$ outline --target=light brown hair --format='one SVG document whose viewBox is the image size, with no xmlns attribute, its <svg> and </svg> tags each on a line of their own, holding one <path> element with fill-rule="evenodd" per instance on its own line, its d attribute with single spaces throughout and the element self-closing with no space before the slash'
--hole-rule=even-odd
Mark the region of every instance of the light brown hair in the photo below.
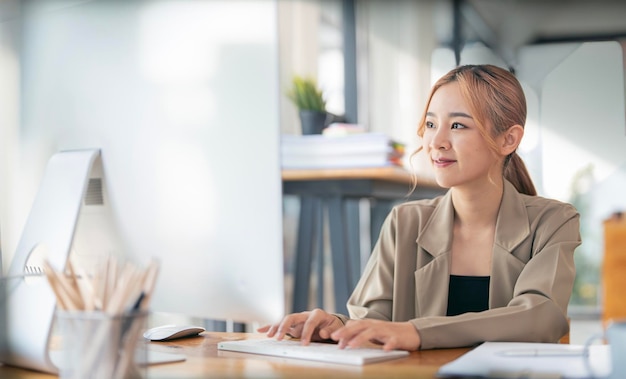
<svg viewBox="0 0 626 379">
<path fill-rule="evenodd" d="M 426 113 L 433 95 L 441 86 L 453 82 L 457 82 L 464 98 L 481 133 L 496 154 L 498 150 L 494 139 L 513 125 L 519 125 L 524 127 L 527 113 L 526 100 L 522 87 L 514 74 L 502 68 L 491 65 L 463 65 L 455 68 L 439 79 L 432 88 L 422 117 L 418 126 L 417 134 L 422 138 L 425 130 Z M 537 192 L 524 163 L 518 153 L 514 152 L 504 158 L 503 174 L 505 179 L 511 182 L 519 192 L 534 196 Z M 419 147 L 413 155 L 418 153 L 423 148 Z"/>
</svg>

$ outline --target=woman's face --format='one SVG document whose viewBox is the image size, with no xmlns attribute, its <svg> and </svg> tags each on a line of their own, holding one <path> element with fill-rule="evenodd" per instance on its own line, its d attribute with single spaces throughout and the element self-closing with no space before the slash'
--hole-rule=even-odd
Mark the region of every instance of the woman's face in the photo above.
<svg viewBox="0 0 626 379">
<path fill-rule="evenodd" d="M 429 156 L 435 175 L 437 183 L 444 188 L 457 187 L 479 188 L 490 181 L 489 173 L 497 167 L 498 159 L 480 132 L 466 103 L 461 94 L 458 83 L 452 82 L 441 87 L 434 93 L 427 111 L 425 129 L 423 137 L 423 149 Z"/>
</svg>

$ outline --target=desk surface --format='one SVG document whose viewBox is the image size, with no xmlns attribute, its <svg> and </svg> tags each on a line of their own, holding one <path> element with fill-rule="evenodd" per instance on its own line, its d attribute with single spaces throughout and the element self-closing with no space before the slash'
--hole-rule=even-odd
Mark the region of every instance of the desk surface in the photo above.
<svg viewBox="0 0 626 379">
<path fill-rule="evenodd" d="M 435 378 L 438 367 L 459 357 L 470 349 L 447 349 L 412 352 L 409 357 L 357 367 L 264 356 L 222 351 L 217 351 L 217 342 L 224 340 L 232 340 L 250 338 L 263 338 L 262 334 L 209 332 L 204 332 L 198 337 L 166 342 L 149 342 L 149 350 L 187 355 L 187 361 L 150 366 L 147 371 L 147 378 L 299 378 L 381 378 L 385 377 L 418 379 Z M 55 376 L 0 365 L 0 378 L 46 379 L 55 378 Z"/>
<path fill-rule="evenodd" d="M 370 179 L 411 184 L 413 179 L 411 173 L 405 169 L 400 167 L 391 166 L 387 167 L 363 168 L 339 169 L 282 169 L 282 181 L 299 181 L 322 180 L 353 179 Z M 425 186 L 438 187 L 434 179 L 428 178 L 417 177 L 417 184 Z"/>
<path fill-rule="evenodd" d="M 434 179 L 423 177 L 414 178 L 412 174 L 403 168 L 390 166 L 388 167 L 344 169 L 312 169 L 298 170 L 292 169 L 282 170 L 283 192 L 290 195 L 323 196 L 321 197 L 338 196 L 345 198 L 363 198 L 367 197 L 381 199 L 406 200 L 424 198 L 431 198 L 443 194 L 445 190 L 437 185 Z M 416 187 L 411 191 L 414 179 Z"/>
</svg>

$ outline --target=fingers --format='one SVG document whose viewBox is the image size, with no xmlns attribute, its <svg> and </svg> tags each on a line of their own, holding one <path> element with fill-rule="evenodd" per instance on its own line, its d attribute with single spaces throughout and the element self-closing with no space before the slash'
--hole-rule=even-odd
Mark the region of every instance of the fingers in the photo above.
<svg viewBox="0 0 626 379">
<path fill-rule="evenodd" d="M 357 320 L 351 320 L 344 326 L 339 318 L 320 309 L 316 309 L 312 311 L 288 315 L 278 324 L 264 326 L 258 329 L 259 332 L 266 333 L 269 338 L 274 337 L 279 340 L 283 340 L 286 334 L 300 339 L 303 345 L 307 345 L 312 341 L 326 340 L 330 338 L 338 342 L 339 348 L 354 348 L 373 343 L 381 345 L 384 350 L 393 350 L 398 349 L 411 351 L 418 350 L 421 344 L 421 339 L 418 332 L 410 322 L 393 322 L 369 319 Z"/>
<path fill-rule="evenodd" d="M 383 350 L 388 351 L 390 351 L 398 349 L 404 349 L 403 346 L 397 337 L 394 336 L 387 339 L 383 345 Z"/>
<path fill-rule="evenodd" d="M 342 328 L 332 333 L 331 338 L 337 340 L 340 348 L 350 347 L 355 348 L 370 343 L 374 343 L 382 345 L 384 350 L 391 350 L 398 349 L 411 351 L 419 349 L 421 343 L 421 339 L 418 332 L 412 324 L 408 322 L 392 322 L 376 320 L 351 320 Z"/>
<path fill-rule="evenodd" d="M 303 324 L 307 320 L 309 312 L 301 312 L 303 313 L 289 314 L 283 318 L 280 323 L 263 326 L 257 329 L 259 332 L 264 333 L 270 338 L 274 337 L 279 340 L 282 340 L 287 335 L 299 338 L 301 334 Z"/>
<path fill-rule="evenodd" d="M 350 347 L 353 348 L 361 346 L 369 342 L 374 336 L 373 330 L 374 330 L 368 322 L 358 321 L 349 321 L 344 327 L 333 332 L 331 338 L 337 341 L 340 348 Z"/>
<path fill-rule="evenodd" d="M 320 309 L 316 309 L 311 311 L 308 318 L 303 326 L 300 338 L 303 344 L 306 345 L 315 339 L 326 339 L 330 337 L 331 332 L 335 330 L 338 326 L 335 324 L 333 329 L 334 320 L 339 320 L 334 316 Z"/>
<path fill-rule="evenodd" d="M 305 312 L 287 315 L 277 324 L 263 326 L 257 329 L 260 332 L 265 333 L 268 337 L 282 340 L 287 335 L 300 339 L 303 345 L 307 345 L 312 341 L 324 340 L 330 338 L 332 332 L 342 327 L 343 325 L 339 318 L 320 309 L 316 309 L 309 312 Z"/>
<path fill-rule="evenodd" d="M 261 327 L 257 328 L 257 332 L 262 333 L 267 333 L 268 337 L 273 337 L 276 333 L 278 329 L 279 324 L 274 325 L 268 324 L 270 325 L 265 325 Z"/>
<path fill-rule="evenodd" d="M 306 320 L 308 316 L 308 312 L 302 312 L 304 313 L 292 314 L 287 316 L 283 319 L 281 323 L 273 327 L 275 330 L 270 330 L 271 334 L 268 334 L 269 337 L 274 337 L 279 340 L 282 340 L 288 334 L 296 338 L 300 337 L 302 329 L 302 325 Z"/>
<path fill-rule="evenodd" d="M 331 324 L 325 327 L 320 328 L 318 331 L 318 336 L 319 336 L 321 340 L 328 340 L 332 339 L 331 335 L 333 331 L 339 328 L 344 325 L 342 325 L 336 326 Z"/>
</svg>

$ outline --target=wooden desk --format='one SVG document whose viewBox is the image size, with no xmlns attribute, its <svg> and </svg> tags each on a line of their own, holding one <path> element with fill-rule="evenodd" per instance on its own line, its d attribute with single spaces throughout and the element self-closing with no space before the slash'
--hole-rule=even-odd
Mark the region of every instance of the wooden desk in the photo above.
<svg viewBox="0 0 626 379">
<path fill-rule="evenodd" d="M 394 204 L 403 201 L 435 197 L 444 193 L 444 189 L 440 188 L 433 180 L 419 179 L 415 191 L 411 192 L 412 175 L 401 167 L 379 167 L 377 168 L 282 170 L 283 193 L 287 195 L 297 195 L 301 200 L 296 251 L 296 266 L 294 276 L 293 313 L 309 309 L 309 283 L 313 258 L 318 255 L 318 282 L 322 283 L 323 227 L 324 210 L 328 212 L 329 237 L 332 256 L 335 311 L 346 314 L 346 302 L 361 274 L 361 249 L 359 203 L 362 199 L 369 199 L 370 239 L 369 251 L 376 241 L 382 224 Z M 323 302 L 319 293 L 323 286 L 319 286 L 317 305 L 323 307 Z"/>
<path fill-rule="evenodd" d="M 198 337 L 169 342 L 149 343 L 148 348 L 156 351 L 183 354 L 187 357 L 187 361 L 149 366 L 147 370 L 147 379 L 198 378 L 295 378 L 299 379 L 308 378 L 394 378 L 429 379 L 436 378 L 436 372 L 440 366 L 457 358 L 470 349 L 447 349 L 412 352 L 409 357 L 390 361 L 359 366 L 328 364 L 299 360 L 221 351 L 217 351 L 217 342 L 224 340 L 265 337 L 259 334 L 210 332 L 204 332 Z M 49 379 L 57 376 L 0 365 L 0 378 L 35 379 Z"/>
</svg>

